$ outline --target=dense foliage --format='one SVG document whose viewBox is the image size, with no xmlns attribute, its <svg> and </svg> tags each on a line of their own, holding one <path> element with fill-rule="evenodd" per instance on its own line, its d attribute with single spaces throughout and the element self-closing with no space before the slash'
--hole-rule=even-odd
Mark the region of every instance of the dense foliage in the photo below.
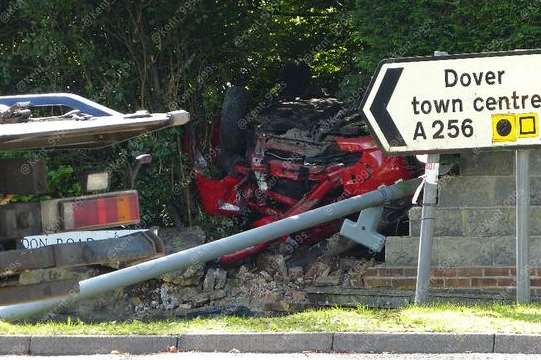
<svg viewBox="0 0 541 360">
<path fill-rule="evenodd" d="M 448 52 L 452 54 L 473 52 L 496 51 L 541 47 L 541 9 L 536 2 L 525 0 L 387 0 L 380 1 L 357 0 L 354 12 L 354 25 L 356 40 L 362 43 L 362 49 L 355 61 L 361 76 L 354 75 L 360 86 L 366 83 L 378 62 L 384 58 L 395 57 L 431 55 L 436 50 Z"/>
<path fill-rule="evenodd" d="M 523 0 L 432 0 L 312 0 L 236 0 L 232 1 L 204 0 L 163 1 L 153 0 L 2 0 L 0 9 L 0 93 L 5 94 L 64 91 L 77 93 L 124 112 L 145 108 L 154 112 L 183 107 L 191 113 L 199 147 L 208 154 L 212 125 L 217 119 L 224 91 L 229 83 L 243 85 L 249 90 L 254 106 L 281 81 L 281 70 L 287 61 L 303 60 L 310 66 L 313 76 L 313 86 L 356 104 L 378 61 L 386 57 L 430 54 L 435 50 L 445 50 L 452 53 L 536 47 L 539 40 L 541 9 L 535 2 Z M 138 153 L 151 152 L 155 159 L 153 165 L 142 173 L 138 186 L 141 191 L 146 224 L 171 225 L 177 220 L 183 223 L 203 221 L 190 192 L 190 165 L 181 148 L 183 129 L 174 129 L 148 135 L 101 152 L 79 151 L 37 155 L 48 157 L 55 195 L 73 194 L 80 190 L 74 183 L 77 171 L 86 167 L 104 167 L 114 174 L 117 187 L 125 182 L 127 166 Z"/>
</svg>

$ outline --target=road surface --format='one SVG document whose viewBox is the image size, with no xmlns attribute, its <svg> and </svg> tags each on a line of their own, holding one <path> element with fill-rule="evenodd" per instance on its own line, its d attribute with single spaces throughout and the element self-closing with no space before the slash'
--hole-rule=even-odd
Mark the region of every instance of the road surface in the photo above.
<svg viewBox="0 0 541 360">
<path fill-rule="evenodd" d="M 121 354 L 107 355 L 79 356 L 44 357 L 36 356 L 0 356 L 0 360 L 112 360 L 125 360 L 129 359 L 138 360 L 245 360 L 381 360 L 460 360 L 464 359 L 473 360 L 521 360 L 538 359 L 539 355 L 486 354 L 402 354 L 398 355 L 392 354 L 316 354 L 312 353 L 298 354 L 251 354 L 229 353 L 167 353 L 169 354 L 145 355 L 125 355 Z"/>
</svg>

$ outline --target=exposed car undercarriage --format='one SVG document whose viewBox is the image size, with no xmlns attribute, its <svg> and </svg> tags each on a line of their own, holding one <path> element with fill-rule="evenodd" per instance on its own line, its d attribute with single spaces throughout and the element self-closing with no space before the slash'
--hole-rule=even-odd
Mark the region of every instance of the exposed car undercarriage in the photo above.
<svg viewBox="0 0 541 360">
<path fill-rule="evenodd" d="M 385 156 L 368 132 L 366 126 L 359 115 L 334 98 L 317 98 L 277 101 L 256 116 L 252 131 L 246 131 L 238 124 L 244 124 L 242 105 L 242 90 L 231 88 L 226 97 L 222 114 L 220 157 L 226 176 L 220 179 L 213 179 L 203 175 L 202 168 L 197 171 L 196 182 L 203 210 L 209 214 L 240 218 L 242 226 L 247 229 L 264 225 L 288 217 L 346 198 L 372 191 L 383 185 L 389 185 L 415 176 L 418 169 L 413 160 L 401 157 Z M 331 236 L 340 230 L 341 221 L 333 221 L 270 243 L 261 244 L 220 258 L 222 263 L 235 263 L 274 245 L 280 251 L 292 254 Z M 389 204 L 380 228 L 385 232 L 394 233 L 407 218 L 404 213 L 410 202 L 406 201 L 400 204 Z"/>
</svg>

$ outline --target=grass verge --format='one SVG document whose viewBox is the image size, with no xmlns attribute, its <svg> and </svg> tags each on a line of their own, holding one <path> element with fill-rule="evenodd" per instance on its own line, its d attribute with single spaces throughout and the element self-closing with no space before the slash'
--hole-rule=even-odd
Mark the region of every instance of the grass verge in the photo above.
<svg viewBox="0 0 541 360">
<path fill-rule="evenodd" d="M 541 305 L 516 306 L 515 305 L 490 305 L 467 306 L 453 305 L 438 305 L 423 307 L 413 306 L 395 310 L 370 309 L 362 307 L 355 309 L 347 309 L 337 308 L 306 311 L 286 316 L 261 318 L 227 316 L 186 320 L 179 320 L 144 322 L 139 321 L 87 323 L 79 321 L 27 323 L 14 323 L 0 322 L 0 334 L 65 335 L 93 335 L 102 334 L 119 335 L 138 334 L 153 335 L 180 334 L 190 332 L 400 332 L 449 332 L 472 333 L 508 333 L 541 334 Z"/>
</svg>

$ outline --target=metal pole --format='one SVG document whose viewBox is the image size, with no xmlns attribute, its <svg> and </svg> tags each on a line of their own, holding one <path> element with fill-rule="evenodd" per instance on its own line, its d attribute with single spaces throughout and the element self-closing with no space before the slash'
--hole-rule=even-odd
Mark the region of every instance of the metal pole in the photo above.
<svg viewBox="0 0 541 360">
<path fill-rule="evenodd" d="M 439 154 L 429 154 L 425 166 L 425 181 L 423 191 L 423 196 L 420 237 L 415 298 L 415 304 L 421 304 L 427 301 L 429 295 L 429 291 L 431 270 L 431 260 L 432 254 L 434 207 L 437 201 L 437 183 L 439 172 L 439 162 L 440 158 Z"/>
<path fill-rule="evenodd" d="M 529 212 L 530 194 L 529 171 L 529 150 L 516 150 L 516 193 L 517 197 L 516 202 L 516 300 L 518 304 L 526 304 L 530 302 L 530 284 L 528 264 L 528 247 L 529 225 Z"/>
<path fill-rule="evenodd" d="M 433 242 L 433 217 L 434 207 L 437 201 L 437 184 L 439 173 L 439 166 L 440 154 L 428 154 L 425 166 L 425 181 L 423 191 L 423 197 L 419 247 L 415 298 L 415 304 L 421 304 L 427 301 L 429 294 L 431 267 L 432 250 Z M 434 56 L 445 56 L 449 53 L 442 51 L 435 51 Z"/>
<path fill-rule="evenodd" d="M 89 298 L 122 287 L 127 286 L 158 277 L 162 274 L 181 270 L 194 263 L 204 263 L 215 259 L 221 256 L 261 243 L 279 238 L 283 236 L 355 213 L 363 209 L 381 205 L 389 201 L 399 199 L 414 193 L 420 183 L 420 179 L 413 179 L 382 188 L 368 193 L 350 198 L 266 225 L 227 237 L 219 240 L 146 262 L 79 282 L 80 292 L 71 296 L 66 297 L 0 307 L 0 319 L 9 320 L 23 318 L 67 302 Z"/>
</svg>

